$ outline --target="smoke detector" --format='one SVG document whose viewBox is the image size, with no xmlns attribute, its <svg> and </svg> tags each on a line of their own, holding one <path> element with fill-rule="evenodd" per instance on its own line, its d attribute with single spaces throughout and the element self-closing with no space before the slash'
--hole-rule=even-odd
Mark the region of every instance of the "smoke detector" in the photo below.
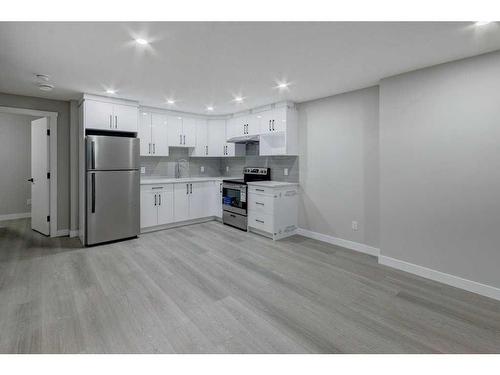
<svg viewBox="0 0 500 375">
<path fill-rule="evenodd" d="M 52 91 L 54 87 L 54 85 L 46 83 L 39 83 L 38 86 L 39 89 L 43 91 Z"/>
</svg>

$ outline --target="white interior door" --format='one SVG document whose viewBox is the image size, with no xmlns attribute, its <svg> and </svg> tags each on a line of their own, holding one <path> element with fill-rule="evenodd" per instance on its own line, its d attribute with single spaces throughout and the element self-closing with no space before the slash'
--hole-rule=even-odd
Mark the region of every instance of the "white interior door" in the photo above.
<svg viewBox="0 0 500 375">
<path fill-rule="evenodd" d="M 50 181 L 48 177 L 49 167 L 49 137 L 47 136 L 48 122 L 47 118 L 43 118 L 32 121 L 31 127 L 31 197 L 32 201 L 31 210 L 31 228 L 45 235 L 50 235 L 50 229 L 49 222 L 47 219 L 50 214 L 49 194 L 50 188 Z"/>
</svg>

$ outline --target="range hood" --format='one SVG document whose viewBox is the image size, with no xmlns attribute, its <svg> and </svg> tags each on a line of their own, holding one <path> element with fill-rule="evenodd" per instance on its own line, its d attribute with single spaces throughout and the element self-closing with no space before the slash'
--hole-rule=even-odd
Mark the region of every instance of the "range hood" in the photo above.
<svg viewBox="0 0 500 375">
<path fill-rule="evenodd" d="M 227 140 L 227 142 L 232 143 L 238 143 L 242 144 L 253 143 L 258 143 L 260 140 L 260 136 L 258 135 L 246 135 L 248 136 L 243 136 L 233 137 Z"/>
</svg>

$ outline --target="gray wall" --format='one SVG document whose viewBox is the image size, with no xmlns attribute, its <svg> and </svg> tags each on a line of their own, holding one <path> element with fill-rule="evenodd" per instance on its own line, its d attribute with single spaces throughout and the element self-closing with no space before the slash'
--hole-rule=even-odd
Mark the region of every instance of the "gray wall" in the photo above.
<svg viewBox="0 0 500 375">
<path fill-rule="evenodd" d="M 380 113 L 381 251 L 383 255 L 500 288 L 500 72 L 500 53 L 497 52 L 429 68 L 382 80 L 380 87 Z"/>
<path fill-rule="evenodd" d="M 0 106 L 23 108 L 54 112 L 58 112 L 57 129 L 57 145 L 58 151 L 57 164 L 58 180 L 57 178 L 58 196 L 58 229 L 69 229 L 69 163 L 70 159 L 69 154 L 69 121 L 70 115 L 69 110 L 70 106 L 69 102 L 32 97 L 22 96 L 0 93 Z"/>
<path fill-rule="evenodd" d="M 1 163 L 0 178 L 0 215 L 23 213 L 30 212 L 31 206 L 27 204 L 27 200 L 31 198 L 31 185 L 27 180 L 31 175 L 31 121 L 37 118 L 31 116 L 0 113 L 0 159 Z"/>
<path fill-rule="evenodd" d="M 343 239 L 357 242 L 375 247 L 379 247 L 378 166 L 378 104 L 379 96 L 378 86 L 299 104 L 299 122 L 301 203 L 299 209 L 299 226 L 305 229 Z M 358 221 L 358 231 L 352 231 L 352 221 Z"/>
</svg>

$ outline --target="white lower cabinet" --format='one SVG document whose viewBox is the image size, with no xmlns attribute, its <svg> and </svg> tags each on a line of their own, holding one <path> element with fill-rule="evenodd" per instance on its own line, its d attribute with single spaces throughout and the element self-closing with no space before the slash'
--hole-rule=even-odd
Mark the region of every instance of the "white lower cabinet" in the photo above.
<svg viewBox="0 0 500 375">
<path fill-rule="evenodd" d="M 167 184 L 163 185 L 141 185 L 141 228 L 150 227 L 172 223 L 174 219 L 174 215 L 173 184 Z"/>
<path fill-rule="evenodd" d="M 290 236 L 296 233 L 298 216 L 298 185 L 294 184 L 279 185 L 275 187 L 265 186 L 256 186 L 249 184 L 247 204 L 248 210 L 248 229 L 276 240 Z"/>
<path fill-rule="evenodd" d="M 174 221 L 178 222 L 197 219 L 212 216 L 211 207 L 209 203 L 211 201 L 213 181 L 206 181 L 202 182 L 174 183 Z"/>
<path fill-rule="evenodd" d="M 189 190 L 189 183 L 175 183 L 174 186 L 174 217 L 176 222 L 190 220 L 189 209 L 189 197 L 190 199 Z"/>
</svg>

